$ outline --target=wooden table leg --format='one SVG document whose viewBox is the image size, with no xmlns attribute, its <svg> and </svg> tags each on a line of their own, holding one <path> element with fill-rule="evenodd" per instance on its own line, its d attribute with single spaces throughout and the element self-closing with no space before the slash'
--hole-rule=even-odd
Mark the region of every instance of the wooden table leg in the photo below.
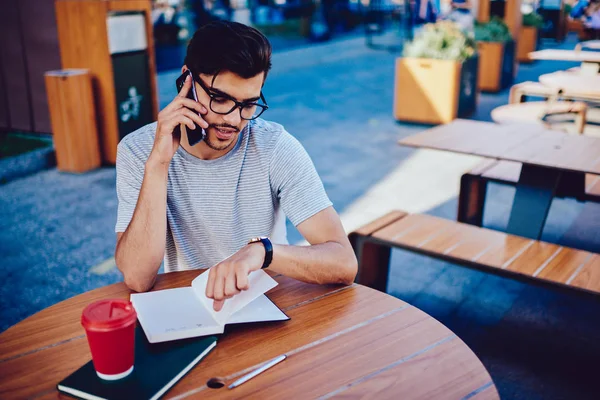
<svg viewBox="0 0 600 400">
<path fill-rule="evenodd" d="M 358 261 L 359 266 L 357 276 L 355 281 L 360 284 L 367 286 L 385 293 L 387 289 L 391 249 L 390 247 L 382 244 L 376 243 L 363 236 L 354 239 L 353 244 Z"/>
<path fill-rule="evenodd" d="M 526 164 L 523 164 L 519 180 L 516 186 L 516 192 L 513 202 L 507 229 L 507 233 L 538 240 L 540 237 L 553 199 L 555 195 L 561 175 L 561 170 Z"/>
<path fill-rule="evenodd" d="M 574 198 L 580 201 L 586 201 L 586 192 L 585 173 L 565 171 L 561 173 L 561 174 L 556 193 L 557 197 L 569 197 Z"/>
<path fill-rule="evenodd" d="M 478 226 L 482 226 L 485 200 L 487 189 L 487 180 L 478 175 L 468 173 L 461 176 L 458 207 L 457 218 L 458 222 L 466 223 Z"/>
</svg>

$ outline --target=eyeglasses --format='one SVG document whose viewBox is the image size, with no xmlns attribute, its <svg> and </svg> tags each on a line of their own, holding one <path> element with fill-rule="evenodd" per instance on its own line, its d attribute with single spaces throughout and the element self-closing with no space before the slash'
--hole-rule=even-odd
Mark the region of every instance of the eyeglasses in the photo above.
<svg viewBox="0 0 600 400">
<path fill-rule="evenodd" d="M 207 87 L 199 76 L 195 74 L 192 75 L 194 79 L 207 94 L 210 98 L 209 108 L 216 114 L 225 115 L 229 114 L 237 108 L 240 110 L 240 117 L 245 120 L 253 120 L 257 118 L 265 111 L 269 108 L 262 92 L 260 94 L 260 100 L 265 104 L 258 103 L 253 101 L 249 102 L 240 102 L 227 94 L 215 91 L 211 83 L 211 88 Z M 216 76 L 213 77 L 213 84 Z"/>
</svg>

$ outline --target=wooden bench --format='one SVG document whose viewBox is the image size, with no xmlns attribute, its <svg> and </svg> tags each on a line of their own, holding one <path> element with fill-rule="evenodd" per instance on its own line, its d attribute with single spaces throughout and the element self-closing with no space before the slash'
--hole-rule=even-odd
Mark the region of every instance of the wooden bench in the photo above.
<svg viewBox="0 0 600 400">
<path fill-rule="evenodd" d="M 521 171 L 522 164 L 518 162 L 490 160 L 485 160 L 470 171 L 463 175 L 460 182 L 460 190 L 457 217 L 458 221 L 474 225 L 481 226 L 482 224 L 484 205 L 488 182 L 492 182 L 510 185 L 514 185 L 518 182 Z M 585 174 L 585 193 L 578 193 L 576 188 L 568 185 L 563 185 L 559 187 L 556 193 L 557 197 L 573 197 L 581 201 L 589 201 L 600 202 L 600 176 L 591 174 Z M 573 180 L 566 179 L 567 183 L 572 183 Z"/>
<path fill-rule="evenodd" d="M 525 238 L 436 217 L 420 214 L 409 214 L 399 211 L 394 211 L 351 233 L 349 237 L 360 264 L 356 282 L 386 292 L 388 280 L 391 249 L 398 248 L 412 251 L 436 258 L 502 275 L 538 280 L 566 287 L 590 292 L 595 294 L 600 293 L 600 255 L 544 242 Z"/>
</svg>

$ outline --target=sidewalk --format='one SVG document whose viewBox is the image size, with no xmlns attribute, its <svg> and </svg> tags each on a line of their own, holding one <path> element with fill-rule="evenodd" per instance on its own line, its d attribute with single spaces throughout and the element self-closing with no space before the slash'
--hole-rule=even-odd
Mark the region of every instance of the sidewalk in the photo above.
<svg viewBox="0 0 600 400">
<path fill-rule="evenodd" d="M 302 142 L 311 156 L 324 182 L 326 190 L 349 230 L 394 208 L 429 213 L 454 220 L 459 176 L 479 161 L 476 157 L 404 148 L 397 145 L 399 139 L 428 128 L 420 125 L 398 124 L 392 118 L 393 80 L 395 54 L 367 49 L 362 37 L 275 53 L 273 57 L 273 68 L 264 90 L 270 109 L 264 117 L 281 123 Z M 563 354 L 566 367 L 590 354 L 600 355 L 599 347 L 592 340 L 598 327 L 592 315 L 600 310 L 597 304 L 513 281 L 489 276 L 403 252 L 394 252 L 390 291 L 436 317 L 456 332 L 479 353 L 501 390 L 510 398 L 559 398 L 579 384 L 578 394 L 583 399 L 594 381 L 576 380 L 571 387 L 556 380 L 543 364 L 549 357 L 538 357 L 533 337 L 542 337 L 544 346 L 581 352 Z M 104 168 L 81 175 L 64 174 L 53 169 L 0 186 L 0 259 L 4 272 L 0 288 L 3 304 L 0 314 L 0 331 L 41 309 L 88 290 L 123 280 L 111 261 L 115 244 L 114 226 L 117 206 L 114 168 Z M 583 205 L 573 201 L 557 200 L 553 205 L 544 239 L 572 245 L 577 243 L 598 252 L 600 240 L 597 228 L 600 214 L 599 206 Z M 485 224 L 494 228 L 502 228 L 512 200 L 512 189 L 495 185 L 491 188 Z M 535 80 L 540 74 L 570 67 L 572 63 L 541 62 L 519 68 L 518 81 Z M 481 94 L 476 119 L 489 120 L 490 109 L 507 102 L 508 90 L 496 95 Z M 158 80 L 161 108 L 175 95 L 174 82 L 179 71 L 160 73 Z M 518 356 L 494 343 L 508 338 L 524 353 Z M 551 328 L 571 339 L 576 335 L 578 340 L 571 348 L 549 334 Z M 289 229 L 290 242 L 302 240 L 297 231 Z M 535 364 L 526 364 L 525 355 L 532 356 Z M 583 342 L 591 345 L 587 350 L 579 349 Z M 576 329 L 576 333 L 568 333 L 566 328 Z"/>
</svg>

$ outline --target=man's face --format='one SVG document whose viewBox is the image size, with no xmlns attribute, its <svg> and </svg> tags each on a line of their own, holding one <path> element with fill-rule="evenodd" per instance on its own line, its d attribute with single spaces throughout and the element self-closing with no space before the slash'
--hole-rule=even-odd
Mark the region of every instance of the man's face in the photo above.
<svg viewBox="0 0 600 400">
<path fill-rule="evenodd" d="M 194 82 L 199 101 L 207 108 L 208 112 L 203 116 L 209 126 L 206 132 L 205 142 L 208 147 L 214 150 L 221 151 L 226 150 L 236 143 L 240 133 L 250 121 L 241 118 L 239 106 L 230 113 L 225 115 L 214 112 L 210 107 L 211 99 L 206 90 L 202 88 L 198 82 Z M 219 72 L 213 82 L 213 76 L 201 74 L 199 77 L 208 91 L 213 95 L 213 109 L 219 111 L 217 103 L 231 97 L 239 102 L 254 102 L 259 101 L 264 78 L 264 72 L 249 79 L 245 79 L 229 71 Z"/>
</svg>

